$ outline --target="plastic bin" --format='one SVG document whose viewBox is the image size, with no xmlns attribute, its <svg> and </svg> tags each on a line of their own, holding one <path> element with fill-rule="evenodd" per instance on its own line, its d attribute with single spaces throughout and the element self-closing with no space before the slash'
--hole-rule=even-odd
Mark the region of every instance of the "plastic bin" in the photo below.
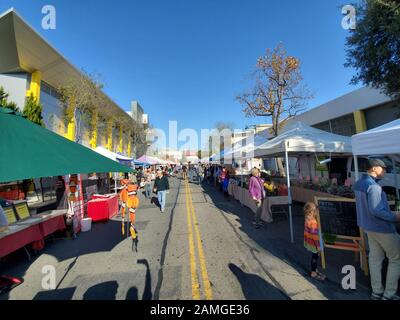
<svg viewBox="0 0 400 320">
<path fill-rule="evenodd" d="M 86 232 L 91 230 L 92 218 L 85 218 L 81 220 L 81 230 L 82 232 Z"/>
</svg>

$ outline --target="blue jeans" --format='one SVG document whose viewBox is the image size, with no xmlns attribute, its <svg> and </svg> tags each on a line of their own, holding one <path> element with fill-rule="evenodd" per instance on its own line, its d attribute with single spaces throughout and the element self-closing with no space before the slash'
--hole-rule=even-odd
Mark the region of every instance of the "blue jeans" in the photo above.
<svg viewBox="0 0 400 320">
<path fill-rule="evenodd" d="M 151 194 L 151 186 L 150 184 L 146 184 L 145 189 L 145 194 L 146 198 L 150 198 Z"/>
<path fill-rule="evenodd" d="M 157 194 L 158 200 L 161 207 L 162 212 L 165 208 L 166 202 L 166 191 L 158 191 Z"/>
</svg>

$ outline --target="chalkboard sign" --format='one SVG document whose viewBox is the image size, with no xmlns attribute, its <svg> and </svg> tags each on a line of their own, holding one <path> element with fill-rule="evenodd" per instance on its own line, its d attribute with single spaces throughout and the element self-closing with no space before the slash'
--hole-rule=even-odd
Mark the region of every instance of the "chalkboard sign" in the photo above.
<svg viewBox="0 0 400 320">
<path fill-rule="evenodd" d="M 342 250 L 360 252 L 362 257 L 361 266 L 364 272 L 367 277 L 369 272 L 366 250 L 365 240 L 362 229 L 357 224 L 357 217 L 355 200 L 344 198 L 323 198 L 315 197 L 315 204 L 318 206 L 317 213 L 319 232 L 321 247 L 321 260 L 323 268 L 326 268 L 325 248 Z M 327 235 L 332 235 L 332 237 L 328 237 Z"/>
<path fill-rule="evenodd" d="M 357 223 L 356 205 L 355 201 L 347 199 L 334 199 L 336 198 L 329 199 L 325 198 L 323 199 L 316 199 L 317 205 L 318 206 L 321 231 L 323 234 L 327 234 L 358 238 L 361 237 L 360 229 Z"/>
</svg>

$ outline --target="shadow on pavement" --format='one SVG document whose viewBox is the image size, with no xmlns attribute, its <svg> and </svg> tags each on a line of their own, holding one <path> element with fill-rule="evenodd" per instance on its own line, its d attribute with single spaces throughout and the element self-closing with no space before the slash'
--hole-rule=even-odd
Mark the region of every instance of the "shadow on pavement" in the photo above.
<svg viewBox="0 0 400 320">
<path fill-rule="evenodd" d="M 116 281 L 107 281 L 109 282 L 104 282 L 93 286 L 88 289 L 83 296 L 82 300 L 115 300 L 116 298 L 117 293 L 119 285 Z"/>
<path fill-rule="evenodd" d="M 228 202 L 224 197 L 223 193 L 213 186 L 206 183 L 202 184 L 203 192 L 210 197 L 214 206 L 225 213 L 236 216 L 236 220 L 241 224 L 240 230 L 264 249 L 268 252 L 289 265 L 315 285 L 324 296 L 329 299 L 369 299 L 369 280 L 362 271 L 359 264 L 354 262 L 354 253 L 352 252 L 333 250 L 326 250 L 327 270 L 322 270 L 328 277 L 326 281 L 320 282 L 312 279 L 309 275 L 309 271 L 311 259 L 303 244 L 304 222 L 304 218 L 301 204 L 293 204 L 294 245 L 290 242 L 289 221 L 286 217 L 279 216 L 273 223 L 267 224 L 263 227 L 259 229 L 255 229 L 252 223 L 254 216 L 253 210 L 238 204 L 239 202 L 232 198 Z M 357 291 L 347 290 L 342 289 L 341 284 L 342 277 L 341 270 L 344 265 L 355 265 L 357 273 Z M 232 225 L 228 218 L 224 216 L 227 222 L 235 229 L 236 227 Z"/>
<path fill-rule="evenodd" d="M 121 221 L 117 221 L 121 218 L 117 217 L 106 222 L 100 222 L 92 223 L 92 230 L 88 232 L 81 232 L 75 240 L 70 239 L 54 240 L 50 239 L 46 241 L 45 249 L 41 251 L 30 262 L 23 250 L 19 250 L 2 259 L 0 267 L 0 274 L 12 275 L 14 277 L 23 278 L 29 268 L 41 254 L 46 254 L 54 257 L 60 262 L 66 260 L 76 258 L 70 264 L 66 272 L 69 272 L 74 266 L 79 256 L 100 252 L 109 252 L 116 246 L 126 239 L 126 236 L 122 236 L 121 227 Z M 0 296 L 0 300 L 8 300 L 10 291 Z"/>
<path fill-rule="evenodd" d="M 74 294 L 76 290 L 76 287 L 73 287 L 69 288 L 57 289 L 55 290 L 43 291 L 36 294 L 33 300 L 72 300 Z"/>
<path fill-rule="evenodd" d="M 145 289 L 144 287 L 144 290 L 142 300 L 152 300 L 153 296 L 151 288 L 151 276 L 149 264 L 147 260 L 145 259 L 140 259 L 136 262 L 139 264 L 143 264 L 146 268 Z"/>
<path fill-rule="evenodd" d="M 244 272 L 243 270 L 234 264 L 230 263 L 229 268 L 236 277 L 241 285 L 244 296 L 246 300 L 286 300 L 287 298 L 282 292 L 257 275 Z"/>
<path fill-rule="evenodd" d="M 126 296 L 126 300 L 134 300 L 134 301 L 138 300 L 138 289 L 135 287 L 133 287 L 129 289 Z"/>
<path fill-rule="evenodd" d="M 110 281 L 97 284 L 89 288 L 83 295 L 82 300 L 115 300 L 118 290 L 119 286 L 116 281 Z M 67 288 L 45 291 L 39 292 L 32 300 L 72 300 L 74 294 L 76 290 L 76 287 L 70 287 L 72 288 Z M 131 287 L 127 292 L 126 296 L 126 300 L 138 300 L 138 289 L 135 287 Z"/>
</svg>

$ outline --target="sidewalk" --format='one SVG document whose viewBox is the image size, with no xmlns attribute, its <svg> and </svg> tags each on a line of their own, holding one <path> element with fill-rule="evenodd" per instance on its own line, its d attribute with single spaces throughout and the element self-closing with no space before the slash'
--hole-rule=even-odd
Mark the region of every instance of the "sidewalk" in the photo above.
<svg viewBox="0 0 400 320">
<path fill-rule="evenodd" d="M 293 204 L 294 245 L 290 241 L 290 236 L 289 221 L 286 214 L 273 214 L 274 222 L 267 224 L 262 228 L 257 230 L 252 226 L 252 222 L 254 215 L 250 209 L 241 205 L 239 202 L 232 198 L 226 200 L 220 191 L 205 182 L 202 186 L 204 192 L 221 212 L 228 215 L 233 215 L 239 218 L 240 224 L 239 230 L 247 235 L 250 239 L 254 241 L 263 249 L 278 259 L 288 265 L 291 274 L 285 279 L 280 271 L 280 276 L 283 281 L 293 282 L 295 274 L 306 290 L 310 291 L 309 285 L 302 281 L 306 280 L 312 284 L 328 299 L 343 299 L 359 300 L 370 299 L 369 278 L 365 276 L 363 272 L 360 268 L 359 262 L 355 262 L 355 256 L 354 252 L 330 249 L 326 249 L 325 253 L 327 265 L 327 270 L 322 270 L 321 264 L 318 269 L 327 275 L 327 279 L 323 283 L 313 279 L 309 276 L 311 260 L 310 254 L 305 250 L 303 245 L 304 217 L 302 211 L 302 205 L 297 203 Z M 356 290 L 343 290 L 341 283 L 343 278 L 346 274 L 341 274 L 342 268 L 344 265 L 351 265 L 355 267 L 356 271 Z M 270 268 L 274 264 L 264 257 L 265 264 L 267 262 Z M 315 294 L 309 296 L 310 299 L 321 299 Z M 261 261 L 263 260 L 262 253 L 257 253 Z M 298 299 L 302 299 L 308 295 L 303 295 Z M 277 268 L 283 263 L 276 263 Z M 293 287 L 292 283 L 287 287 Z"/>
</svg>

